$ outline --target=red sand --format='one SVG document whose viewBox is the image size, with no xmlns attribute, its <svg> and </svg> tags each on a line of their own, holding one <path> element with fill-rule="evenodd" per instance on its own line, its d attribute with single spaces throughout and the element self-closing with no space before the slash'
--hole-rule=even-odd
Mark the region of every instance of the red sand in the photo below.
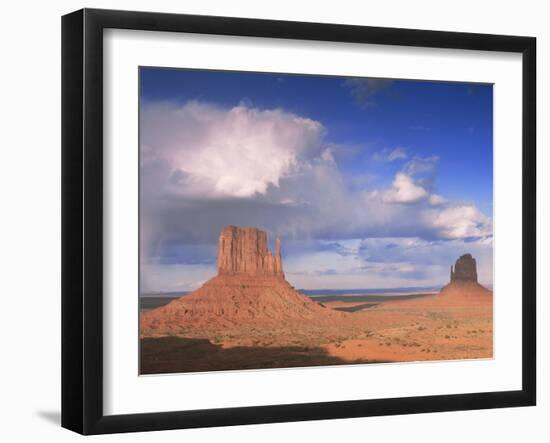
<svg viewBox="0 0 550 443">
<path fill-rule="evenodd" d="M 213 278 L 193 293 L 175 300 L 164 306 L 141 314 L 141 333 L 150 333 L 158 330 L 167 331 L 187 331 L 191 329 L 202 332 L 245 327 L 269 328 L 300 327 L 305 324 L 310 325 L 325 326 L 351 319 L 349 314 L 325 308 L 292 288 L 283 278 L 271 277 L 251 277 L 224 275 Z"/>
<path fill-rule="evenodd" d="M 141 334 L 142 340 L 141 373 L 158 373 L 277 367 L 288 367 L 358 363 L 489 358 L 493 355 L 492 317 L 493 301 L 492 292 L 473 282 L 455 282 L 443 288 L 439 294 L 416 299 L 389 301 L 352 313 L 337 311 L 331 307 L 342 306 L 342 301 L 319 304 L 297 292 L 283 278 L 267 277 L 249 279 L 242 276 L 223 276 L 213 278 L 198 290 L 157 309 L 141 314 Z M 358 302 L 349 301 L 349 307 Z"/>
</svg>

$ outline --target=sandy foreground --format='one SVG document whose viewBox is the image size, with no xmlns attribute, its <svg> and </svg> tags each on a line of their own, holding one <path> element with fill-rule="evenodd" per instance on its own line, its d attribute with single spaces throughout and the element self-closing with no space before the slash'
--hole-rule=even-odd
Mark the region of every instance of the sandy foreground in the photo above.
<svg viewBox="0 0 550 443">
<path fill-rule="evenodd" d="M 293 367 L 391 362 L 493 358 L 493 293 L 477 285 L 450 285 L 437 294 L 409 300 L 390 300 L 378 303 L 339 300 L 320 303 L 327 321 L 288 322 L 278 328 L 278 321 L 259 325 L 225 324 L 221 327 L 210 327 L 169 329 L 141 320 L 141 374 Z"/>
</svg>

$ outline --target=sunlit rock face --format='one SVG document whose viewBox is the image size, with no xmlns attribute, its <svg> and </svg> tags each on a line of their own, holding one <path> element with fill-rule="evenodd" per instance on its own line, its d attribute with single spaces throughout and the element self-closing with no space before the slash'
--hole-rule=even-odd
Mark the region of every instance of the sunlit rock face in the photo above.
<svg viewBox="0 0 550 443">
<path fill-rule="evenodd" d="M 267 242 L 267 235 L 265 231 L 250 227 L 242 228 L 234 226 L 227 226 L 222 229 L 218 242 L 218 275 L 274 276 L 284 278 L 280 248 L 280 241 L 277 239 L 275 256 L 270 252 Z"/>
<path fill-rule="evenodd" d="M 170 335 L 182 334 L 191 337 L 203 337 L 209 334 L 227 334 L 230 329 L 233 333 L 248 331 L 251 327 L 267 330 L 277 330 L 288 328 L 314 328 L 316 332 L 321 328 L 332 328 L 341 331 L 355 326 L 351 314 L 329 309 L 298 292 L 285 280 L 282 265 L 280 240 L 277 240 L 274 256 L 268 248 L 266 232 L 251 227 L 243 228 L 232 226 L 227 226 L 220 232 L 218 248 L 218 275 L 205 282 L 200 288 L 165 305 L 140 315 L 141 336 Z"/>
</svg>

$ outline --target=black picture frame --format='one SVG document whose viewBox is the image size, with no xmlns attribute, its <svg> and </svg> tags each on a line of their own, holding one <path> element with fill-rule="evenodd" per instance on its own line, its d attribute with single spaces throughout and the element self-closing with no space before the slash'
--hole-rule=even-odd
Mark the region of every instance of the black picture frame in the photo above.
<svg viewBox="0 0 550 443">
<path fill-rule="evenodd" d="M 96 434 L 311 420 L 525 406 L 535 405 L 536 401 L 536 38 L 357 26 L 173 14 L 83 9 L 64 16 L 62 20 L 62 426 L 82 434 Z M 307 40 L 509 52 L 522 54 L 523 77 L 522 120 L 523 189 L 522 304 L 522 390 L 476 393 L 298 404 L 289 404 L 122 415 L 103 415 L 103 300 L 102 296 L 103 272 L 103 31 L 108 28 Z"/>
</svg>

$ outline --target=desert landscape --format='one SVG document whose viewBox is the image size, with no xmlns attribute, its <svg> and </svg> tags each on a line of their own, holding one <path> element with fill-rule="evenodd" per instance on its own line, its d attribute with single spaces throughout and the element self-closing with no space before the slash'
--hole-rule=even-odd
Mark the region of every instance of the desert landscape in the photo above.
<svg viewBox="0 0 550 443">
<path fill-rule="evenodd" d="M 281 243 L 277 239 L 275 255 L 269 250 L 266 231 L 250 227 L 227 226 L 221 230 L 218 242 L 218 273 L 196 290 L 157 307 L 151 306 L 140 313 L 140 374 L 151 374 L 312 366 L 438 360 L 493 358 L 493 292 L 478 283 L 476 260 L 469 254 L 462 255 L 450 269 L 449 283 L 436 292 L 417 294 L 402 294 L 398 296 L 339 296 L 309 297 L 294 288 L 285 278 L 281 253 Z"/>
</svg>

